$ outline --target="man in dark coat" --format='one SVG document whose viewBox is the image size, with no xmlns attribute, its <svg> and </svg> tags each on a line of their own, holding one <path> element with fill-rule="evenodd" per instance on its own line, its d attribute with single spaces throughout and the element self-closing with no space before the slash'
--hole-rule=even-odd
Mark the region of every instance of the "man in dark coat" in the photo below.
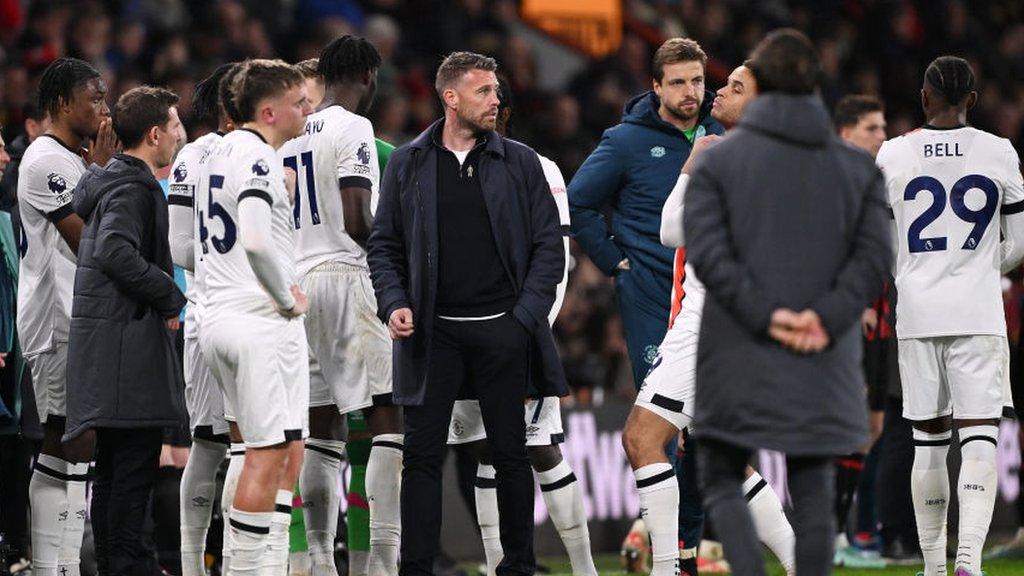
<svg viewBox="0 0 1024 576">
<path fill-rule="evenodd" d="M 454 52 L 439 67 L 436 84 L 446 114 L 409 144 L 394 151 L 384 175 L 374 224 L 368 244 L 368 261 L 381 319 L 387 322 L 394 342 L 394 400 L 404 406 L 405 444 L 401 499 L 402 533 L 400 574 L 430 574 L 438 544 L 441 516 L 441 470 L 452 406 L 458 396 L 478 397 L 496 474 L 503 559 L 496 570 L 498 574 L 531 574 L 536 570 L 533 549 L 533 483 L 525 445 L 524 403 L 531 383 L 543 397 L 568 393 L 547 319 L 563 269 L 564 259 L 557 209 L 535 151 L 494 131 L 499 101 L 495 60 L 475 54 Z"/>
<path fill-rule="evenodd" d="M 736 129 L 698 161 L 688 189 L 684 224 L 689 259 L 707 289 L 697 362 L 696 421 L 703 449 L 701 461 L 706 503 L 735 575 L 765 574 L 761 552 L 740 488 L 744 469 L 753 449 L 766 448 L 787 453 L 789 485 L 795 508 L 796 572 L 804 576 L 827 574 L 831 569 L 834 530 L 831 510 L 834 477 L 831 457 L 853 451 L 867 441 L 867 418 L 861 373 L 860 317 L 864 309 L 880 292 L 892 259 L 882 177 L 869 155 L 841 143 L 833 133 L 828 114 L 815 91 L 820 65 L 811 41 L 797 31 L 785 30 L 770 34 L 753 53 L 751 68 L 761 90 Z"/>
<path fill-rule="evenodd" d="M 171 338 L 186 299 L 175 284 L 168 242 L 167 203 L 153 172 L 168 165 L 185 137 L 175 106 L 178 97 L 163 89 L 140 87 L 123 94 L 114 109 L 114 129 L 126 149 L 101 168 L 95 165 L 80 179 L 73 204 L 85 225 L 79 246 L 69 342 L 68 377 L 68 411 L 66 440 L 76 439 L 91 430 L 96 436 L 96 480 L 93 492 L 92 514 L 99 571 L 104 574 L 154 574 L 159 571 L 141 536 L 147 503 L 157 476 L 163 426 L 179 425 L 183 415 L 183 401 L 177 388 L 179 366 Z"/>
</svg>

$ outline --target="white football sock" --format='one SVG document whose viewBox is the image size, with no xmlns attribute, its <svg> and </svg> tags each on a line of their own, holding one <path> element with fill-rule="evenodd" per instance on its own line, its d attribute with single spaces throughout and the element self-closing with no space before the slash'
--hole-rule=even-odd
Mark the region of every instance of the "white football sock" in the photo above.
<svg viewBox="0 0 1024 576">
<path fill-rule="evenodd" d="M 230 515 L 239 479 L 244 465 L 245 447 L 243 443 L 231 443 L 229 449 L 230 459 L 222 490 L 221 506 L 223 523 L 222 556 L 222 570 L 223 574 L 229 574 L 230 563 L 232 555 L 230 532 Z"/>
<path fill-rule="evenodd" d="M 367 571 L 369 576 L 398 576 L 398 557 L 401 538 L 401 524 L 400 493 L 404 438 L 403 434 L 381 434 L 374 436 L 366 468 L 365 484 L 369 508 L 369 538 L 370 546 Z"/>
<path fill-rule="evenodd" d="M 275 512 L 245 512 L 232 507 L 230 511 L 230 521 L 229 537 L 232 552 L 230 574 L 261 576 L 268 572 L 262 568 L 269 563 L 264 560 L 270 539 L 271 526 Z"/>
<path fill-rule="evenodd" d="M 598 574 L 591 555 L 589 532 L 586 515 L 579 489 L 579 485 L 573 471 L 567 461 L 563 459 L 552 469 L 536 474 L 549 515 L 561 538 L 569 556 L 574 576 L 588 575 L 594 576 Z"/>
<path fill-rule="evenodd" d="M 795 574 L 795 535 L 776 493 L 757 472 L 753 471 L 751 476 L 744 481 L 742 488 L 758 537 L 775 555 L 789 576 Z"/>
<path fill-rule="evenodd" d="M 478 525 L 481 531 L 481 535 L 487 566 L 487 576 L 495 576 L 495 569 L 503 557 L 503 549 L 500 541 L 498 504 L 496 492 L 496 470 L 492 465 L 478 464 L 474 491 Z"/>
<path fill-rule="evenodd" d="M 950 494 L 946 461 L 951 435 L 949 431 L 937 434 L 926 433 L 915 428 L 913 432 L 915 447 L 915 457 L 912 469 L 911 482 L 912 494 L 921 550 L 925 563 L 924 576 L 946 576 L 946 545 L 947 533 L 946 529 L 948 504 Z"/>
<path fill-rule="evenodd" d="M 211 520 L 212 509 L 216 494 L 216 474 L 227 452 L 227 446 L 217 442 L 196 438 L 192 442 L 187 463 L 182 475 L 180 494 L 180 527 L 182 576 L 205 576 L 205 564 L 204 555 L 207 533 Z"/>
<path fill-rule="evenodd" d="M 54 456 L 43 454 L 39 454 L 30 482 L 29 491 L 31 507 L 31 529 L 33 573 L 40 576 L 56 576 L 65 526 L 69 518 L 67 477 L 72 464 Z"/>
<path fill-rule="evenodd" d="M 678 483 L 672 466 L 666 462 L 644 466 L 634 471 L 640 502 L 640 511 L 650 535 L 653 565 L 651 576 L 676 576 L 678 572 L 678 529 L 679 495 Z"/>
<path fill-rule="evenodd" d="M 68 469 L 70 479 L 67 483 L 67 498 L 68 512 L 67 521 L 64 527 L 60 549 L 58 555 L 58 572 L 64 576 L 80 576 L 80 560 L 88 503 L 86 499 L 86 485 L 90 464 L 86 463 L 69 464 Z"/>
<path fill-rule="evenodd" d="M 273 574 L 279 574 L 283 576 L 288 573 L 289 541 L 289 527 L 290 529 L 293 493 L 289 490 L 278 489 L 275 496 L 275 510 L 272 516 L 268 543 L 269 549 L 264 567 L 269 568 Z"/>
<path fill-rule="evenodd" d="M 340 498 L 339 482 L 345 441 L 308 438 L 305 444 L 304 458 L 299 479 L 300 492 L 303 502 L 303 513 L 312 573 L 313 576 L 336 576 L 337 570 L 334 559 L 334 540 L 337 532 Z"/>
<path fill-rule="evenodd" d="M 972 574 L 981 575 L 982 550 L 989 530 L 997 489 L 996 457 L 997 441 L 999 429 L 994 424 L 959 428 L 958 433 L 960 439 L 962 460 L 958 483 L 959 523 L 958 546 L 955 566 L 967 568 Z"/>
<path fill-rule="evenodd" d="M 365 550 L 349 550 L 349 569 L 348 576 L 367 576 L 368 572 L 368 560 L 369 552 Z"/>
</svg>

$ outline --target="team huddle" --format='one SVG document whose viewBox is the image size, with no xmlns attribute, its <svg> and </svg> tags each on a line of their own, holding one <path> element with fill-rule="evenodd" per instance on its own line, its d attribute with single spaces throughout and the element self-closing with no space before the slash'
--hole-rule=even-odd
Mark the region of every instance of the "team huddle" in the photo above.
<svg viewBox="0 0 1024 576">
<path fill-rule="evenodd" d="M 333 576 L 342 464 L 348 439 L 347 415 L 362 411 L 372 437 L 365 480 L 369 512 L 369 554 L 350 566 L 350 574 L 397 575 L 403 549 L 403 450 L 410 463 L 402 408 L 393 398 L 393 346 L 412 347 L 406 339 L 428 322 L 399 305 L 378 309 L 385 297 L 372 272 L 381 186 L 409 183 L 411 170 L 386 169 L 391 146 L 376 139 L 366 113 L 373 100 L 380 55 L 366 40 L 345 35 L 326 45 L 317 61 L 291 65 L 274 59 L 224 64 L 195 88 L 194 114 L 219 127 L 168 155 L 167 236 L 173 263 L 186 271 L 188 304 L 183 326 L 185 399 L 193 441 L 181 487 L 181 557 L 184 576 L 205 575 L 204 555 L 220 465 L 231 459 L 221 495 L 224 523 L 223 574 L 287 574 L 293 488 L 300 488 L 312 575 Z M 928 124 L 875 149 L 893 220 L 900 371 L 916 449 L 911 485 L 926 576 L 946 574 L 946 520 L 950 489 L 945 461 L 954 426 L 961 442 L 957 576 L 978 576 L 996 492 L 995 452 L 999 419 L 1009 405 L 1007 341 L 999 277 L 1024 259 L 1024 191 L 1017 154 L 1009 142 L 965 124 L 976 97 L 973 72 L 963 59 L 943 56 L 927 69 L 921 98 Z M 44 73 L 41 100 L 53 116 L 55 130 L 35 140 L 24 155 L 18 189 L 24 233 L 17 319 L 47 437 L 31 483 L 34 568 L 42 576 L 77 572 L 86 510 L 85 485 L 92 449 L 80 450 L 80 419 L 68 413 L 69 343 L 77 255 L 83 226 L 71 203 L 88 166 L 61 133 L 95 139 L 87 160 L 103 166 L 116 150 L 100 75 L 84 62 L 61 58 Z M 622 438 L 634 474 L 656 576 L 695 573 L 696 545 L 680 511 L 691 496 L 672 459 L 676 442 L 690 443 L 688 430 L 699 417 L 697 362 L 706 290 L 685 254 L 684 217 L 692 175 L 728 130 L 743 125 L 746 106 L 758 97 L 758 83 L 749 61 L 735 69 L 713 99 L 707 123 L 685 129 L 693 149 L 659 202 L 661 244 L 678 252 L 670 327 L 647 366 L 633 358 L 639 391 Z M 532 393 L 522 402 L 526 455 L 577 576 L 596 576 L 582 499 L 572 470 L 558 447 L 563 435 L 558 396 Z M 491 400 L 456 397 L 453 393 L 443 429 L 429 430 L 441 442 L 479 445 L 475 498 L 488 575 L 511 572 L 502 545 L 514 545 L 501 476 L 508 455 L 486 450 Z M 757 536 L 794 575 L 796 536 L 777 495 L 752 467 L 745 466 L 742 488 Z M 554 162 L 532 153 L 549 192 L 534 222 L 539 230 L 557 213 L 562 254 L 561 281 L 545 287 L 548 329 L 558 315 L 568 275 L 571 190 Z M 665 43 L 684 56 L 658 65 L 654 92 L 668 103 L 679 85 L 702 86 L 706 58 L 691 40 Z M 504 135 L 511 110 L 509 86 L 482 63 L 480 85 L 497 133 Z M 454 332 L 502 317 L 522 324 L 518 314 L 461 313 L 450 305 L 436 314 Z M 810 330 L 806 336 L 771 335 L 800 355 L 820 352 L 831 336 Z M 452 153 L 460 187 L 483 162 L 476 147 Z M 416 197 L 390 191 L 384 213 L 422 202 L 415 180 Z M 399 279 L 405 286 L 437 272 L 428 250 L 426 266 Z M 615 257 L 609 265 L 624 271 L 644 265 Z M 394 226 L 423 225 L 408 215 Z M 797 327 L 806 319 L 795 316 L 781 321 Z"/>
</svg>

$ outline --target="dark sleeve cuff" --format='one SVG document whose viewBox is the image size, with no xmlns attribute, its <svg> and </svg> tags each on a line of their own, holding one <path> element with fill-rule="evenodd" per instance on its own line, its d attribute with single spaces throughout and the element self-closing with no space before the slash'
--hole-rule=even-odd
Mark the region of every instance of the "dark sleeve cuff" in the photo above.
<svg viewBox="0 0 1024 576">
<path fill-rule="evenodd" d="M 1024 201 L 1019 201 L 1013 203 L 1007 204 L 1003 204 L 999 212 L 1003 215 L 1009 215 L 1024 212 Z"/>
<path fill-rule="evenodd" d="M 75 212 L 70 202 L 47 214 L 46 217 L 50 222 L 55 224 Z"/>
<path fill-rule="evenodd" d="M 244 199 L 250 197 L 258 198 L 265 201 L 269 205 L 273 206 L 273 200 L 269 193 L 262 190 L 250 189 L 244 191 L 239 194 L 238 198 L 239 204 Z"/>
<path fill-rule="evenodd" d="M 340 189 L 349 188 L 362 188 L 368 190 L 372 190 L 372 184 L 370 179 L 360 176 L 346 176 L 338 179 L 339 187 Z"/>
<path fill-rule="evenodd" d="M 182 206 L 192 208 L 194 205 L 194 201 L 192 197 L 187 195 L 175 194 L 169 194 L 167 199 L 169 205 L 176 206 Z"/>
</svg>

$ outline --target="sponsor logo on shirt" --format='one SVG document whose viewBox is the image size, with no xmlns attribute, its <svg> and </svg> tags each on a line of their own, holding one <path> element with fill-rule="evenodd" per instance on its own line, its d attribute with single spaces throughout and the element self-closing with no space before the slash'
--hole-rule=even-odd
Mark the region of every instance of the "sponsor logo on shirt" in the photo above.
<svg viewBox="0 0 1024 576">
<path fill-rule="evenodd" d="M 270 181 L 264 178 L 252 178 L 247 180 L 245 184 L 246 189 L 270 190 Z"/>
</svg>

